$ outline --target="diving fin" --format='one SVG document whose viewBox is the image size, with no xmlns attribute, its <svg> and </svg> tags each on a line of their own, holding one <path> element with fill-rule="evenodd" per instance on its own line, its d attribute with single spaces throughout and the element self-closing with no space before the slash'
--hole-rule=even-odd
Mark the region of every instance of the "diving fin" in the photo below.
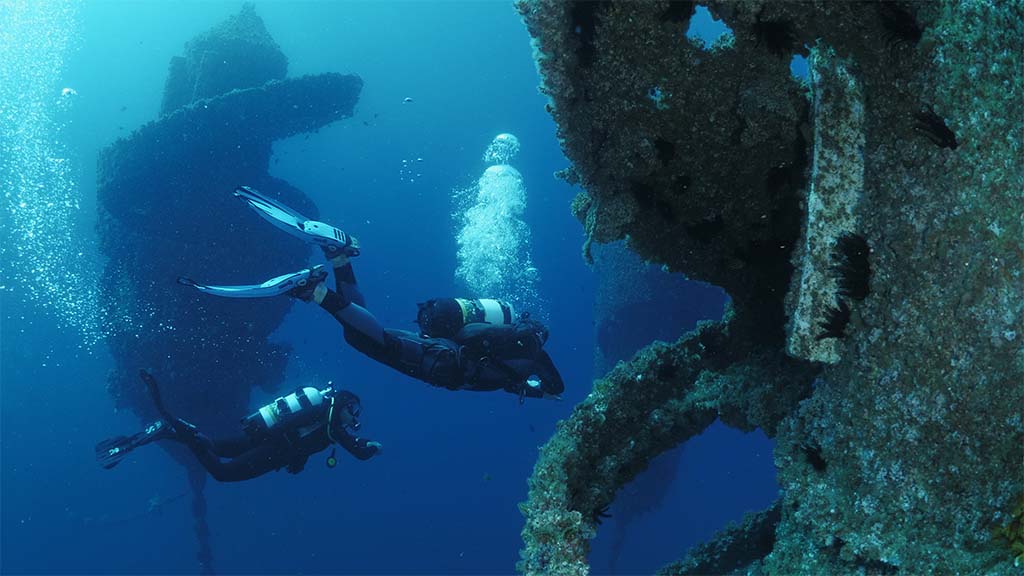
<svg viewBox="0 0 1024 576">
<path fill-rule="evenodd" d="M 187 277 L 179 277 L 177 281 L 181 284 L 193 287 L 202 292 L 218 296 L 232 298 L 260 298 L 277 296 L 307 285 L 311 280 L 315 284 L 328 276 L 323 266 L 319 265 L 309 269 L 305 269 L 273 278 L 257 285 L 222 286 L 201 284 Z"/>
<path fill-rule="evenodd" d="M 105 469 L 113 468 L 130 452 L 139 447 L 164 438 L 169 438 L 175 435 L 174 429 L 165 420 L 161 419 L 154 422 L 141 431 L 129 437 L 119 436 L 105 440 L 97 444 L 95 449 L 97 461 Z"/>
<path fill-rule="evenodd" d="M 280 229 L 308 243 L 318 244 L 330 258 L 340 252 L 350 256 L 356 256 L 360 253 L 358 240 L 337 228 L 325 223 L 309 219 L 294 210 L 248 186 L 238 186 L 233 195 L 242 199 L 263 218 Z"/>
<path fill-rule="evenodd" d="M 118 436 L 103 441 L 97 444 L 95 449 L 97 461 L 105 469 L 110 469 L 117 465 L 121 460 L 131 449 L 131 442 L 130 438 L 123 436 Z"/>
<path fill-rule="evenodd" d="M 97 461 L 105 469 L 113 468 L 130 452 L 139 447 L 161 439 L 170 438 L 186 438 L 194 437 L 197 432 L 195 426 L 171 415 L 164 405 L 157 381 L 147 370 L 139 370 L 139 375 L 145 384 L 157 410 L 162 417 L 147 426 L 141 431 L 131 436 L 117 436 L 98 443 L 95 448 Z"/>
<path fill-rule="evenodd" d="M 239 186 L 234 190 L 234 195 L 242 199 L 262 217 L 272 224 L 285 231 L 302 238 L 302 225 L 309 219 L 283 204 L 268 197 L 248 186 Z"/>
</svg>

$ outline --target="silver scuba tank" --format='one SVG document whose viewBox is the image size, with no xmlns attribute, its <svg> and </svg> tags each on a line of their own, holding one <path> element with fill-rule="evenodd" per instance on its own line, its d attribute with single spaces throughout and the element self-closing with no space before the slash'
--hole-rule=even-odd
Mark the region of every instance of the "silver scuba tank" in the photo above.
<svg viewBox="0 0 1024 576">
<path fill-rule="evenodd" d="M 512 324 L 516 321 L 515 311 L 512 305 L 504 300 L 492 299 L 482 299 L 470 300 L 456 299 L 464 310 L 465 324 L 482 322 L 493 324 Z"/>
<path fill-rule="evenodd" d="M 311 423 L 324 414 L 324 407 L 333 393 L 332 387 L 321 390 L 311 387 L 303 387 L 288 395 L 280 397 L 251 414 L 242 419 L 242 426 L 247 435 L 253 438 L 260 438 L 289 429 L 296 429 Z"/>
<path fill-rule="evenodd" d="M 442 338 L 453 338 L 466 324 L 477 323 L 487 323 L 497 325 L 513 325 L 517 319 L 513 306 L 506 301 L 494 299 L 441 298 L 427 301 L 418 305 L 417 321 L 421 330 L 421 335 Z"/>
</svg>

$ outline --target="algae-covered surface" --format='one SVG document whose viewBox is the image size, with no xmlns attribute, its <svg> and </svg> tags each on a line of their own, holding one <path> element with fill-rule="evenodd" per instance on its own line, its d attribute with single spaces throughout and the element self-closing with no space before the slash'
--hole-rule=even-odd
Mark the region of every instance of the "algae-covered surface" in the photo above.
<svg viewBox="0 0 1024 576">
<path fill-rule="evenodd" d="M 520 572 L 583 575 L 596 523 L 619 489 L 659 453 L 699 433 L 717 418 L 740 429 L 761 428 L 775 439 L 780 495 L 778 511 L 730 528 L 665 571 L 669 573 L 863 574 L 1014 573 L 1021 555 L 1019 495 L 1024 491 L 1024 13 L 1021 2 L 798 2 L 753 0 L 693 2 L 573 2 L 522 0 L 516 4 L 532 37 L 541 83 L 570 166 L 561 175 L 582 188 L 572 207 L 588 236 L 583 255 L 589 257 L 591 243 L 621 240 L 646 260 L 726 289 L 733 302 L 723 321 L 703 325 L 672 344 L 653 344 L 606 374 L 545 446 L 530 482 Z M 729 25 L 733 34 L 709 47 L 685 37 L 686 27 L 698 4 Z M 809 56 L 811 78 L 803 83 L 789 74 L 790 57 Z"/>
</svg>

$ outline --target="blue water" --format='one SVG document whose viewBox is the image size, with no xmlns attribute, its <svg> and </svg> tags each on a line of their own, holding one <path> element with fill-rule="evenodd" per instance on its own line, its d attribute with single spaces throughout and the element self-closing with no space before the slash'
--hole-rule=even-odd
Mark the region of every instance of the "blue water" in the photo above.
<svg viewBox="0 0 1024 576">
<path fill-rule="evenodd" d="M 455 292 L 456 243 L 451 190 L 473 184 L 485 166 L 479 157 L 495 134 L 512 131 L 523 145 L 515 164 L 525 179 L 529 201 L 525 218 L 532 230 L 533 254 L 552 334 L 547 347 L 567 383 L 563 402 L 518 402 L 509 394 L 450 393 L 407 378 L 347 348 L 335 321 L 315 307 L 296 305 L 273 338 L 293 345 L 287 384 L 334 381 L 362 396 L 364 434 L 385 444 L 385 454 L 366 463 L 341 455 L 339 467 L 327 470 L 318 454 L 297 477 L 280 471 L 240 484 L 206 484 L 214 570 L 225 573 L 511 573 L 518 556 L 522 518 L 518 510 L 540 445 L 588 393 L 593 379 L 595 277 L 579 255 L 584 233 L 568 208 L 576 191 L 551 175 L 567 165 L 538 87 L 529 38 L 514 9 L 507 2 L 307 3 L 273 2 L 257 4 L 257 12 L 290 61 L 289 76 L 330 71 L 359 74 L 365 83 L 355 115 L 318 132 L 277 142 L 270 172 L 304 190 L 318 205 L 323 218 L 357 235 L 365 249 L 355 268 L 371 307 L 385 325 L 410 329 L 417 301 Z M 135 461 L 105 472 L 93 460 L 93 445 L 105 436 L 137 430 L 140 421 L 131 413 L 116 412 L 103 384 L 115 364 L 102 342 L 91 346 L 50 307 L 27 297 L 22 285 L 4 280 L 2 290 L 2 380 L 0 405 L 0 569 L 4 573 L 186 573 L 198 571 L 190 498 L 184 472 L 164 451 L 147 446 Z M 168 62 L 189 39 L 239 11 L 241 3 L 87 3 L 77 6 L 76 42 L 52 88 L 73 87 L 77 94 L 61 136 L 71 159 L 82 209 L 70 226 L 87 257 L 98 258 L 95 248 L 95 158 L 101 148 L 157 116 Z M 664 498 L 648 514 L 630 513 L 617 501 L 593 546 L 591 561 L 595 573 L 650 573 L 744 512 L 768 506 L 776 494 L 770 442 L 760 433 L 746 435 L 717 424 L 682 449 Z M 267 276 L 298 268 L 303 262 L 267 262 Z M 416 176 L 402 170 L 402 161 L 418 159 Z M 253 407 L 271 397 L 256 391 Z M 694 297 L 709 288 L 692 283 Z M 612 547 L 622 547 L 613 563 Z"/>
</svg>

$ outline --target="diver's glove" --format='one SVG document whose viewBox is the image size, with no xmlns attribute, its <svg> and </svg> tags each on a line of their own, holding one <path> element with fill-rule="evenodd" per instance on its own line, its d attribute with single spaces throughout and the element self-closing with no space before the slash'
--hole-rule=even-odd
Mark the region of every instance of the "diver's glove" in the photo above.
<svg viewBox="0 0 1024 576">
<path fill-rule="evenodd" d="M 544 390 L 542 383 L 538 378 L 531 378 L 526 380 L 525 384 L 523 385 L 522 396 L 527 397 L 545 399 L 562 401 L 561 395 L 551 394 Z"/>
<path fill-rule="evenodd" d="M 383 446 L 380 442 L 374 441 L 368 441 L 366 444 L 367 447 L 376 449 L 372 456 L 378 456 L 382 454 L 383 450 Z"/>
</svg>

